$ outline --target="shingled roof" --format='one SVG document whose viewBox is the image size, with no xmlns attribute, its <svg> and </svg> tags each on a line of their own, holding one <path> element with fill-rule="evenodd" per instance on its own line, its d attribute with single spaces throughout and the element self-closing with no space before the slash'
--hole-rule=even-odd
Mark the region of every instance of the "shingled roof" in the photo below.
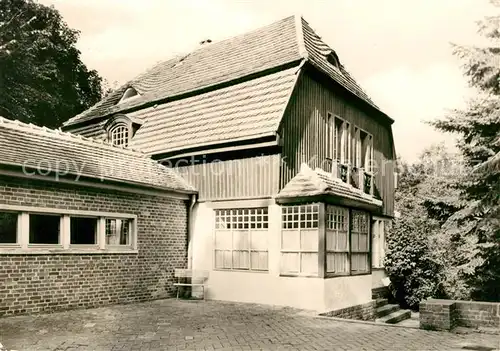
<svg viewBox="0 0 500 351">
<path fill-rule="evenodd" d="M 299 173 L 287 183 L 277 196 L 277 200 L 289 198 L 295 199 L 313 197 L 324 195 L 339 196 L 337 197 L 345 198 L 369 205 L 378 207 L 382 207 L 382 201 L 368 195 L 337 178 L 332 174 L 319 169 L 312 170 L 307 164 L 302 164 Z"/>
<path fill-rule="evenodd" d="M 174 169 L 168 168 L 158 163 L 143 153 L 67 133 L 10 120 L 0 117 L 0 165 L 21 167 L 38 170 L 40 175 L 58 171 L 61 176 L 65 174 L 74 176 L 75 181 L 81 178 L 92 178 L 99 181 L 109 181 L 184 193 L 195 193 L 195 189 L 186 182 Z"/>
<path fill-rule="evenodd" d="M 373 107 L 379 109 L 342 66 L 337 68 L 328 63 L 327 57 L 334 51 L 314 32 L 306 21 L 300 17 L 291 16 L 277 22 L 250 32 L 225 40 L 202 46 L 198 49 L 186 55 L 176 57 L 160 63 L 122 86 L 91 108 L 65 122 L 63 126 L 67 127 L 85 122 L 93 119 L 108 116 L 116 113 L 137 109 L 144 105 L 151 105 L 158 101 L 166 101 L 189 93 L 194 94 L 199 91 L 247 77 L 273 69 L 298 64 L 303 59 L 309 60 L 311 64 L 333 79 L 347 90 Z M 136 98 L 124 101 L 118 104 L 127 87 L 134 87 L 140 95 Z"/>
</svg>

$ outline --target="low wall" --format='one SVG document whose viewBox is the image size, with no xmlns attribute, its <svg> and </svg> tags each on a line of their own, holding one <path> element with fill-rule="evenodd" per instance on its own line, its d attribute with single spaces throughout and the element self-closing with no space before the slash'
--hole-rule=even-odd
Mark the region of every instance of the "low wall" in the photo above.
<svg viewBox="0 0 500 351">
<path fill-rule="evenodd" d="M 348 307 L 332 311 L 326 313 L 322 313 L 321 316 L 334 317 L 349 319 L 362 320 L 368 321 L 375 320 L 376 312 L 375 314 L 376 305 L 376 301 L 374 300 L 367 303 Z"/>
<path fill-rule="evenodd" d="M 469 301 L 447 300 L 430 299 L 420 303 L 420 327 L 423 329 L 448 330 L 452 329 L 457 326 L 472 327 L 483 327 L 500 328 L 500 303 Z"/>
</svg>

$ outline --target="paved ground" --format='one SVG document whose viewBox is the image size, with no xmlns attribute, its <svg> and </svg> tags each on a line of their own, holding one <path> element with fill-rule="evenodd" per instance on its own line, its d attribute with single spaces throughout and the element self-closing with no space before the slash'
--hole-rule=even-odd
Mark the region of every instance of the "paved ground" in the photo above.
<svg viewBox="0 0 500 351">
<path fill-rule="evenodd" d="M 145 303 L 87 310 L 82 310 L 43 315 L 0 318 L 0 341 L 9 350 L 200 350 L 226 349 L 231 350 L 390 350 L 462 350 L 465 345 L 487 346 L 500 348 L 499 336 L 475 333 L 464 335 L 405 328 L 380 326 L 336 321 L 312 316 L 298 310 L 249 304 L 238 304 L 210 301 L 187 301 L 164 300 Z"/>
</svg>

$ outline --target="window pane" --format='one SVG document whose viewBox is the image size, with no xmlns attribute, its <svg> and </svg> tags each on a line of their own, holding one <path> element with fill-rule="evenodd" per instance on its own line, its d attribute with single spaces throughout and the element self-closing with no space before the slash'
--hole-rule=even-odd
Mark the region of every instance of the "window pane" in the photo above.
<svg viewBox="0 0 500 351">
<path fill-rule="evenodd" d="M 30 214 L 29 231 L 29 243 L 36 244 L 59 244 L 60 222 L 60 216 L 52 215 L 48 215 Z"/>
<path fill-rule="evenodd" d="M 318 251 L 319 243 L 318 244 L 319 236 L 319 232 L 316 230 L 301 230 L 301 237 L 300 248 L 301 250 L 310 251 Z"/>
<path fill-rule="evenodd" d="M 248 250 L 250 242 L 249 237 L 249 231 L 243 231 L 239 230 L 237 231 L 233 231 L 233 250 Z"/>
<path fill-rule="evenodd" d="M 106 219 L 106 244 L 111 245 L 130 245 L 130 225 L 131 221 L 127 219 Z"/>
<path fill-rule="evenodd" d="M 297 230 L 288 230 L 286 231 L 282 231 L 281 236 L 282 234 L 282 250 L 294 250 L 292 251 L 300 250 L 300 232 Z"/>
<path fill-rule="evenodd" d="M 301 253 L 301 273 L 313 274 L 317 274 L 318 272 L 318 254 L 316 253 Z"/>
<path fill-rule="evenodd" d="M 299 253 L 282 253 L 281 260 L 281 272 L 284 273 L 298 273 L 299 271 Z"/>
<path fill-rule="evenodd" d="M 249 269 L 250 260 L 250 256 L 248 251 L 233 251 L 233 269 Z"/>
<path fill-rule="evenodd" d="M 18 214 L 10 212 L 0 212 L 0 243 L 17 243 L 17 226 Z"/>
<path fill-rule="evenodd" d="M 348 254 L 346 253 L 327 253 L 327 272 L 330 273 L 344 273 L 348 272 Z"/>
<path fill-rule="evenodd" d="M 90 218 L 72 217 L 70 220 L 70 231 L 71 235 L 70 244 L 97 244 L 97 218 Z"/>
<path fill-rule="evenodd" d="M 268 252 L 266 251 L 253 251 L 255 252 L 251 252 L 251 269 L 256 270 L 267 270 L 268 268 Z"/>
</svg>

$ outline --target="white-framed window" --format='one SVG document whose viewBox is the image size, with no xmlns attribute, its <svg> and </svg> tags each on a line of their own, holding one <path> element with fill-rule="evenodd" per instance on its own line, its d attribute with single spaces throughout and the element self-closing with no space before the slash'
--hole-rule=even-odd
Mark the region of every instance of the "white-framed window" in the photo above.
<svg viewBox="0 0 500 351">
<path fill-rule="evenodd" d="M 370 244 L 369 240 L 370 222 L 370 217 L 367 212 L 352 210 L 351 213 L 351 271 L 354 274 L 370 272 L 370 267 L 369 263 L 370 259 Z"/>
<path fill-rule="evenodd" d="M 259 271 L 268 271 L 268 208 L 263 207 L 261 208 L 229 209 L 215 209 L 214 265 L 215 269 L 228 270 Z"/>
<path fill-rule="evenodd" d="M 336 160 L 338 163 L 341 159 L 342 141 L 343 130 L 345 121 L 329 112 L 327 112 L 327 139 L 326 154 L 326 158 L 330 160 Z"/>
<path fill-rule="evenodd" d="M 349 210 L 346 208 L 336 206 L 328 205 L 326 207 L 326 260 L 326 273 L 331 273 L 341 275 L 346 275 L 350 273 L 349 260 Z"/>
<path fill-rule="evenodd" d="M 99 217 L 70 216 L 70 245 L 97 245 L 98 241 Z"/>
<path fill-rule="evenodd" d="M 313 276 L 318 274 L 318 261 L 319 239 L 318 231 L 319 223 L 319 204 L 307 204 L 303 205 L 283 206 L 282 211 L 281 250 L 281 274 L 288 275 L 311 275 Z"/>
<path fill-rule="evenodd" d="M 386 239 L 387 231 L 391 229 L 392 221 L 388 219 L 374 218 L 372 225 L 372 247 L 373 245 L 372 254 L 372 268 L 384 268 L 384 263 L 385 255 L 387 247 L 387 241 Z"/>
<path fill-rule="evenodd" d="M 18 232 L 19 216 L 19 212 L 10 211 L 6 211 L 0 210 L 0 245 L 5 244 L 18 244 L 18 238 L 17 234 Z"/>
<path fill-rule="evenodd" d="M 58 214 L 46 213 L 29 213 L 29 220 L 28 224 L 29 232 L 29 245 L 62 245 L 61 236 L 61 226 L 62 216 Z"/>
<path fill-rule="evenodd" d="M 111 143 L 118 146 L 127 146 L 129 141 L 129 133 L 130 135 L 129 127 L 128 125 L 121 123 L 120 123 L 110 129 L 109 134 Z"/>
<path fill-rule="evenodd" d="M 26 206 L 20 206 L 0 205 L 0 253 L 4 252 L 37 253 L 44 252 L 51 253 L 78 252 L 82 250 L 86 252 L 103 252 L 119 250 L 137 250 L 136 215 L 126 214 L 41 208 Z M 106 223 L 114 223 L 113 230 L 108 230 Z"/>
<path fill-rule="evenodd" d="M 113 246 L 127 246 L 131 244 L 130 234 L 132 230 L 132 221 L 127 218 L 106 218 L 105 223 L 106 245 Z"/>
<path fill-rule="evenodd" d="M 365 131 L 361 131 L 359 139 L 360 141 L 360 159 L 359 161 L 360 167 L 362 166 L 366 172 L 373 172 L 373 136 Z"/>
</svg>

